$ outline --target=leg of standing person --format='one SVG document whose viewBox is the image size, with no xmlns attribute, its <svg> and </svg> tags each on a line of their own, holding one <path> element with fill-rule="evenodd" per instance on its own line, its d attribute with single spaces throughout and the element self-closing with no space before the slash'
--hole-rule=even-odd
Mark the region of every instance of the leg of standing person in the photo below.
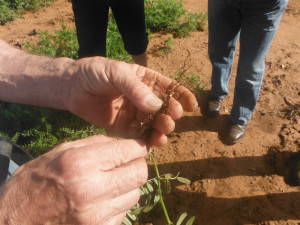
<svg viewBox="0 0 300 225">
<path fill-rule="evenodd" d="M 208 0 L 208 14 L 209 36 L 209 43 L 208 50 L 209 56 L 212 66 L 211 91 L 211 95 L 208 102 L 206 111 L 208 116 L 214 116 L 218 115 L 221 108 L 223 98 L 225 98 L 228 94 L 228 84 L 231 72 L 237 42 L 239 35 L 241 20 L 242 16 L 239 10 L 239 5 L 237 0 Z"/>
<path fill-rule="evenodd" d="M 111 0 L 111 7 L 115 17 L 118 27 L 123 39 L 125 48 L 128 53 L 132 55 L 134 61 L 138 64 L 147 67 L 147 52 L 146 52 L 148 44 L 148 36 L 146 32 L 145 19 L 144 0 L 132 0 L 128 1 L 120 0 Z"/>
<path fill-rule="evenodd" d="M 245 134 L 246 130 L 246 126 L 249 122 L 256 106 L 262 83 L 265 69 L 265 65 L 264 61 L 272 41 L 277 30 L 283 13 L 287 4 L 287 0 L 244 0 L 241 9 L 243 16 L 240 35 L 240 53 L 235 88 L 233 107 L 231 113 L 231 118 L 233 122 L 230 130 L 228 139 L 233 143 L 237 143 Z"/>
<path fill-rule="evenodd" d="M 106 56 L 106 37 L 108 20 L 109 2 L 108 0 L 100 0 L 102 1 L 95 0 L 90 0 L 86 1 L 82 0 L 72 0 L 72 5 L 74 14 L 78 40 L 79 44 L 79 58 L 97 56 Z"/>
<path fill-rule="evenodd" d="M 146 49 L 142 54 L 134 55 L 132 53 L 132 57 L 135 63 L 140 65 L 146 67 L 148 66 L 147 53 Z"/>
</svg>

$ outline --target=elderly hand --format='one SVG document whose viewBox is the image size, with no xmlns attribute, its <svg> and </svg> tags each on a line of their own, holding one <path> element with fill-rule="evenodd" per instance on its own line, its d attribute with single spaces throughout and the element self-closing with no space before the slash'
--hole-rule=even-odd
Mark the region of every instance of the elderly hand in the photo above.
<svg viewBox="0 0 300 225">
<path fill-rule="evenodd" d="M 0 99 L 5 101 L 26 104 L 36 105 L 67 110 L 96 125 L 116 131 L 127 135 L 127 137 L 140 137 L 137 133 L 140 123 L 144 120 L 146 116 L 160 109 L 162 104 L 161 100 L 157 97 L 162 95 L 163 89 L 167 89 L 173 80 L 154 71 L 140 66 L 112 60 L 101 57 L 96 57 L 81 59 L 76 61 L 66 58 L 53 58 L 31 55 L 12 47 L 0 40 Z M 183 110 L 190 111 L 194 111 L 197 106 L 196 99 L 193 94 L 184 87 L 181 86 L 176 89 L 179 95 L 178 101 L 172 98 L 170 103 L 168 115 L 159 115 L 153 125 L 153 130 L 149 139 L 152 145 L 161 145 L 166 143 L 167 139 L 165 135 L 171 132 L 175 128 L 174 121 L 182 116 Z"/>
<path fill-rule="evenodd" d="M 26 225 L 41 224 L 104 224 L 108 225 L 121 224 L 125 216 L 127 210 L 137 203 L 140 195 L 139 191 L 139 187 L 145 183 L 147 179 L 147 166 L 144 158 L 147 154 L 147 147 L 141 142 L 133 140 L 115 140 L 111 138 L 99 135 L 73 142 L 65 143 L 60 145 L 51 151 L 32 161 L 25 164 L 14 173 L 11 178 L 0 190 L 0 224 L 22 224 Z"/>
<path fill-rule="evenodd" d="M 100 57 L 87 58 L 76 61 L 73 65 L 74 76 L 72 78 L 72 82 L 69 86 L 70 90 L 67 107 L 71 112 L 94 124 L 120 132 L 125 133 L 131 137 L 137 137 L 137 131 L 140 124 L 147 115 L 158 110 L 162 106 L 162 101 L 158 98 L 162 93 L 163 89 L 167 89 L 173 80 L 150 69 L 133 64 L 110 60 Z M 173 131 L 175 126 L 174 121 L 182 116 L 183 110 L 189 111 L 193 111 L 197 108 L 197 103 L 193 94 L 185 88 L 181 86 L 176 89 L 179 95 L 179 101 L 172 98 L 169 109 L 169 115 L 160 115 L 154 124 L 154 128 L 150 138 L 151 145 L 162 145 L 166 143 L 167 139 L 165 135 Z"/>
</svg>

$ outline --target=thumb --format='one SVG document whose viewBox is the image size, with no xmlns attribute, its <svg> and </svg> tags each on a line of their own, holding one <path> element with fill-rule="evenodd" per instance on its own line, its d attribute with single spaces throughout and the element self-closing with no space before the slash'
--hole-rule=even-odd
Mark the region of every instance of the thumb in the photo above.
<svg viewBox="0 0 300 225">
<path fill-rule="evenodd" d="M 139 78 L 136 78 L 135 84 L 131 87 L 131 89 L 126 95 L 132 102 L 139 109 L 144 112 L 149 113 L 156 111 L 160 109 L 162 105 L 162 100 L 155 95 L 150 88 L 143 83 L 142 82 Z"/>
<path fill-rule="evenodd" d="M 153 76 L 149 76 L 149 74 L 147 74 L 147 77 L 153 77 L 153 82 L 155 82 L 156 75 L 153 71 L 143 67 L 136 65 L 132 65 L 126 64 L 131 68 L 129 69 L 123 70 L 123 74 L 120 74 L 120 76 L 114 77 L 114 83 L 118 88 L 137 108 L 146 113 L 150 113 L 156 111 L 160 109 L 163 103 L 161 99 L 155 95 L 153 91 L 142 81 L 140 77 L 143 77 L 148 73 L 153 73 Z M 140 78 L 137 74 L 139 72 Z"/>
</svg>

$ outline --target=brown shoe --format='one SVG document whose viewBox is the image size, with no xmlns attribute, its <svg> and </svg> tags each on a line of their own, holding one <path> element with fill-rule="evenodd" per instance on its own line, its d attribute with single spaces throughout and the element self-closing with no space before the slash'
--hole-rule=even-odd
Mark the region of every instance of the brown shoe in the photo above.
<svg viewBox="0 0 300 225">
<path fill-rule="evenodd" d="M 245 136 L 247 127 L 247 125 L 240 125 L 235 123 L 231 121 L 230 128 L 229 126 L 229 131 L 227 135 L 227 140 L 229 143 L 230 144 L 235 144 L 241 141 L 241 139 Z"/>
<path fill-rule="evenodd" d="M 222 105 L 223 99 L 218 98 L 211 96 L 210 96 L 208 101 L 207 103 L 206 112 L 207 116 L 212 117 L 218 116 L 220 114 L 220 110 Z"/>
</svg>

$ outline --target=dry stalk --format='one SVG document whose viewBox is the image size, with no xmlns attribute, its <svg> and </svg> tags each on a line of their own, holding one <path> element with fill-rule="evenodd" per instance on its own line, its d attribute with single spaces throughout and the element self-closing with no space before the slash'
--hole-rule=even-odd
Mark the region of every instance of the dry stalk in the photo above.
<svg viewBox="0 0 300 225">
<path fill-rule="evenodd" d="M 179 95 L 177 88 L 181 85 L 181 81 L 185 72 L 189 69 L 190 66 L 187 66 L 187 62 L 190 57 L 190 53 L 188 50 L 188 54 L 186 58 L 182 67 L 181 67 L 178 80 L 173 79 L 170 85 L 169 85 L 166 90 L 161 84 L 159 80 L 155 80 L 155 84 L 160 87 L 161 91 L 161 97 L 160 97 L 163 102 L 162 107 L 157 111 L 151 114 L 145 119 L 140 123 L 139 131 L 139 135 L 142 139 L 146 140 L 147 143 L 149 143 L 149 140 L 153 125 L 153 124 L 159 114 L 168 114 L 169 112 L 170 102 L 171 98 L 173 98 L 178 99 Z"/>
</svg>

